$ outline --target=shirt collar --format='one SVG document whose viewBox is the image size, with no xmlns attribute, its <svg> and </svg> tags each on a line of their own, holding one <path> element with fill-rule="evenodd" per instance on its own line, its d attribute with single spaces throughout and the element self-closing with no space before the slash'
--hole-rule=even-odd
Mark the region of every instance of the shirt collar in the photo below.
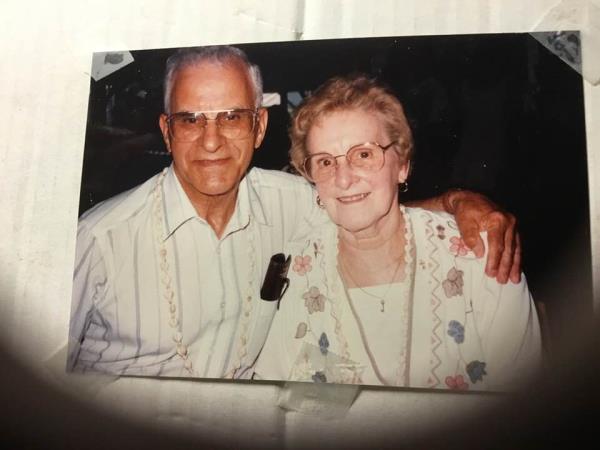
<svg viewBox="0 0 600 450">
<path fill-rule="evenodd" d="M 197 215 L 196 211 L 180 183 L 175 173 L 173 163 L 167 171 L 163 184 L 162 197 L 164 208 L 164 222 L 165 228 L 164 239 L 168 238 L 180 228 L 186 221 L 196 218 L 202 222 L 206 222 Z M 235 209 L 223 235 L 226 236 L 247 226 L 251 217 L 259 223 L 265 225 L 269 225 L 261 199 L 249 179 L 250 174 L 248 172 L 241 181 L 238 190 Z"/>
</svg>

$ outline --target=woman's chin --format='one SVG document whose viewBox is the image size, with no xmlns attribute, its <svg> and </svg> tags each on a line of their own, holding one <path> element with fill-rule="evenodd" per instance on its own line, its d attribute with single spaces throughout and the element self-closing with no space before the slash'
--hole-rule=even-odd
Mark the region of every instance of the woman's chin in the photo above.
<svg viewBox="0 0 600 450">
<path fill-rule="evenodd" d="M 371 224 L 363 221 L 355 220 L 349 220 L 347 221 L 340 221 L 336 223 L 337 225 L 345 231 L 352 234 L 357 234 L 367 232 Z"/>
</svg>

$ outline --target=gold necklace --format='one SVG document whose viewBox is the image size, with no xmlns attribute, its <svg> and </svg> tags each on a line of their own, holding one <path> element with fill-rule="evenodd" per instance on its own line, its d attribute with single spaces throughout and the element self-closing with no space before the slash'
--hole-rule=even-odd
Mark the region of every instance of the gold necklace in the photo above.
<svg viewBox="0 0 600 450">
<path fill-rule="evenodd" d="M 410 304 L 412 303 L 414 284 L 412 278 L 414 275 L 414 264 L 411 247 L 412 233 L 410 220 L 407 216 L 404 206 L 400 205 L 400 210 L 404 219 L 405 227 L 405 253 L 406 269 L 410 271 L 410 275 L 407 271 L 405 280 L 411 281 L 411 286 L 408 287 L 408 298 L 404 309 L 404 313 L 400 318 L 403 322 L 403 344 L 397 372 L 398 378 L 396 385 L 400 385 L 400 380 L 403 380 L 403 385 L 409 385 L 410 341 L 410 329 L 412 325 L 412 313 Z M 359 332 L 364 349 L 370 362 L 376 377 L 382 385 L 389 385 L 391 384 L 383 377 L 367 339 L 365 331 L 361 320 L 355 309 L 348 291 L 343 281 L 340 276 L 344 292 L 347 298 L 350 309 L 356 321 Z M 351 356 L 349 353 L 348 343 L 343 333 L 340 314 L 338 307 L 337 301 L 332 301 L 332 309 L 333 307 L 332 315 L 336 323 L 335 330 L 337 337 L 346 358 L 351 361 Z"/>
<path fill-rule="evenodd" d="M 353 284 L 361 291 L 366 295 L 379 300 L 381 307 L 380 312 L 385 313 L 385 300 L 390 290 L 393 281 L 397 274 L 400 267 L 402 263 L 405 258 L 400 257 L 392 276 L 390 280 L 387 285 L 387 287 L 383 296 L 376 295 L 366 291 L 355 281 L 351 274 L 351 272 L 344 262 L 340 256 L 340 265 L 345 273 Z M 345 284 L 344 282 L 344 287 L 346 287 Z"/>
<path fill-rule="evenodd" d="M 408 264 L 410 256 L 406 253 L 410 251 L 410 244 L 407 240 L 407 235 L 406 231 L 408 226 L 406 220 L 404 207 L 400 204 L 400 210 L 404 223 L 405 231 L 404 235 L 405 243 L 404 254 L 400 256 L 389 282 L 387 284 L 387 288 L 382 296 L 377 295 L 366 291 L 357 283 L 347 265 L 343 261 L 343 257 L 339 256 L 340 265 L 344 272 L 355 286 L 366 295 L 379 300 L 381 307 L 380 312 L 385 313 L 385 304 L 386 298 L 390 290 L 392 284 L 403 262 L 405 262 L 405 268 L 407 263 Z M 344 284 L 344 288 L 346 288 L 345 283 Z"/>
</svg>

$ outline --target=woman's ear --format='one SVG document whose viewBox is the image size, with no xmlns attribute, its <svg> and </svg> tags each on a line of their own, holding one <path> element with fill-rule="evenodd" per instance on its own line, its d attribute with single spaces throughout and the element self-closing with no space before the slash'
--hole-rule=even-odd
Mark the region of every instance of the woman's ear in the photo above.
<svg viewBox="0 0 600 450">
<path fill-rule="evenodd" d="M 407 179 L 410 172 L 410 161 L 405 161 L 407 162 L 403 163 L 399 171 L 398 178 L 398 183 L 402 183 L 406 182 Z"/>
</svg>

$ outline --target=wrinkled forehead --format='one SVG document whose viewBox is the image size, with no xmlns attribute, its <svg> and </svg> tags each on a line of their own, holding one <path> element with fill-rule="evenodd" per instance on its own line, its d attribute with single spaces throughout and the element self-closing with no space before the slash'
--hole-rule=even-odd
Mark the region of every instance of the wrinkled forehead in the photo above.
<svg viewBox="0 0 600 450">
<path fill-rule="evenodd" d="M 171 105 L 178 110 L 210 110 L 234 108 L 252 108 L 254 101 L 254 89 L 247 70 L 244 64 L 234 59 L 223 61 L 204 61 L 197 63 L 191 63 L 182 67 L 174 74 L 173 87 L 171 93 Z"/>
<path fill-rule="evenodd" d="M 388 137 L 385 118 L 380 112 L 372 109 L 357 107 L 348 107 L 321 111 L 313 118 L 307 130 L 307 147 L 330 145 L 347 149 L 355 145 L 367 142 L 387 143 Z M 315 153 L 312 148 L 309 153 Z"/>
<path fill-rule="evenodd" d="M 314 126 L 322 127 L 324 123 L 329 121 L 333 117 L 351 117 L 370 123 L 366 126 L 375 127 L 382 127 L 386 125 L 385 115 L 380 111 L 372 107 L 356 106 L 353 105 L 349 106 L 335 106 L 316 111 L 311 121 L 311 123 L 307 131 L 309 132 Z"/>
</svg>

